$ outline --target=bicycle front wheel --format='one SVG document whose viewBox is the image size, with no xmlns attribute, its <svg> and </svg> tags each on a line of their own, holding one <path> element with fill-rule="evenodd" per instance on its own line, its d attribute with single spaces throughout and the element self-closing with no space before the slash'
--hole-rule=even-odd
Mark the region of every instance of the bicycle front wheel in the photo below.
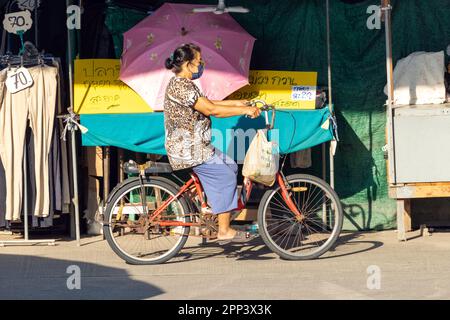
<svg viewBox="0 0 450 320">
<path fill-rule="evenodd" d="M 328 251 L 338 238 L 342 228 L 343 218 L 343 211 L 339 198 L 331 186 L 321 179 L 310 175 L 296 174 L 285 177 L 291 187 L 288 191 L 293 202 L 304 218 L 298 219 L 283 199 L 281 190 L 279 186 L 269 190 L 264 194 L 258 209 L 258 217 L 259 231 L 262 239 L 268 247 L 282 258 L 290 260 L 307 260 L 316 258 Z"/>
<path fill-rule="evenodd" d="M 189 209 L 186 201 L 182 198 L 175 199 L 155 220 L 157 221 L 150 223 L 148 217 L 167 200 L 177 194 L 178 190 L 172 185 L 159 179 L 146 178 L 142 184 L 139 179 L 125 183 L 119 188 L 108 204 L 105 213 L 105 219 L 106 223 L 103 228 L 106 240 L 114 252 L 128 263 L 144 265 L 164 263 L 176 255 L 186 243 L 190 228 L 186 226 L 159 226 L 157 222 L 159 220 L 190 223 Z"/>
</svg>

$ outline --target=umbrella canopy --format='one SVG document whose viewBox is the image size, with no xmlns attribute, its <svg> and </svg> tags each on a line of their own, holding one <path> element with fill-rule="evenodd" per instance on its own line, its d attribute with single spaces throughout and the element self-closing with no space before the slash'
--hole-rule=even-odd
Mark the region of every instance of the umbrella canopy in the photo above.
<svg viewBox="0 0 450 320">
<path fill-rule="evenodd" d="M 208 98 L 212 100 L 221 100 L 240 88 L 248 84 L 248 76 L 251 56 L 255 39 L 250 35 L 228 14 L 216 15 L 212 13 L 193 13 L 193 9 L 200 5 L 166 3 L 156 11 L 124 34 L 124 50 L 122 56 L 120 79 L 137 92 L 150 106 L 154 110 L 163 110 L 163 103 L 166 86 L 173 74 L 170 70 L 165 69 L 165 61 L 178 46 L 185 43 L 194 43 L 202 49 L 202 57 L 205 62 L 205 70 L 201 78 L 194 81 Z"/>
</svg>

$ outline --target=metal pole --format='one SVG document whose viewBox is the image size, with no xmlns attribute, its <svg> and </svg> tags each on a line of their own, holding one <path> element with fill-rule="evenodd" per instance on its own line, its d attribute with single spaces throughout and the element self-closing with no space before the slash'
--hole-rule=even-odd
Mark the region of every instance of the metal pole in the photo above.
<svg viewBox="0 0 450 320">
<path fill-rule="evenodd" d="M 324 232 L 326 230 L 328 225 L 328 221 L 327 216 L 328 218 L 327 211 L 327 199 L 325 195 L 323 195 L 322 212 L 322 219 L 323 225 L 322 227 Z M 322 172 L 323 180 L 326 181 L 326 171 L 327 167 L 326 154 L 326 143 L 322 143 Z"/>
<path fill-rule="evenodd" d="M 391 14 L 392 8 L 390 4 L 390 0 L 383 0 L 383 5 L 382 10 L 384 13 L 385 24 L 386 42 L 386 58 L 387 78 L 388 100 L 388 105 L 391 106 L 394 100 L 394 92 L 393 69 L 392 46 L 392 31 Z"/>
<path fill-rule="evenodd" d="M 328 72 L 328 96 L 330 112 L 333 114 L 334 112 L 333 108 L 332 89 L 332 84 L 331 61 L 331 52 L 330 29 L 330 13 L 329 0 L 326 0 L 326 14 L 327 36 L 327 50 Z M 334 156 L 332 150 L 332 145 L 330 144 L 329 152 L 330 158 L 330 184 L 333 189 L 335 184 L 334 161 Z"/>
<path fill-rule="evenodd" d="M 23 166 L 24 186 L 23 190 L 24 194 L 24 200 L 23 198 L 24 204 L 24 233 L 24 237 L 25 241 L 29 241 L 29 236 L 28 215 L 28 192 L 27 188 L 28 184 L 27 169 L 26 163 L 27 157 L 27 144 L 25 141 L 24 147 L 23 162 Z"/>
<path fill-rule="evenodd" d="M 110 157 L 111 153 L 110 147 L 107 146 L 103 148 L 103 173 L 104 179 L 103 183 L 104 189 L 103 199 L 104 197 L 103 204 L 103 208 L 106 209 L 106 202 L 109 194 L 110 184 Z M 103 212 L 104 214 L 104 209 Z"/>
<path fill-rule="evenodd" d="M 391 184 L 396 184 L 396 182 L 394 140 L 393 114 L 394 96 L 393 56 L 392 45 L 392 22 L 391 18 L 392 8 L 390 0 L 382 0 L 381 5 L 382 14 L 385 24 L 386 50 L 386 60 L 387 82 L 388 99 L 387 104 L 387 110 L 386 114 L 387 118 L 387 122 L 386 126 L 388 149 L 388 177 L 389 188 Z M 401 241 L 407 241 L 406 235 L 404 216 L 404 200 L 397 199 L 397 239 Z"/>
<path fill-rule="evenodd" d="M 119 162 L 118 160 L 119 166 L 118 170 L 119 176 L 119 182 L 123 182 L 124 180 L 124 172 L 123 168 L 124 158 L 124 150 L 120 148 L 119 150 L 118 148 L 118 154 Z"/>
<path fill-rule="evenodd" d="M 393 147 L 393 124 L 392 120 L 394 99 L 394 88 L 393 65 L 392 40 L 392 23 L 391 16 L 392 8 L 389 0 L 382 0 L 382 16 L 384 20 L 385 24 L 386 50 L 386 60 L 387 82 L 388 99 L 387 104 L 386 114 L 387 118 L 387 126 L 388 161 L 388 171 L 389 183 L 391 184 L 396 182 L 395 171 L 395 159 Z"/>
<path fill-rule="evenodd" d="M 73 157 L 72 161 L 73 171 L 74 191 L 74 195 L 72 201 L 73 201 L 75 217 L 75 224 L 76 236 L 77 246 L 80 246 L 80 236 L 79 213 L 79 209 L 78 186 L 78 177 L 77 164 L 76 143 L 76 139 L 75 130 L 72 130 L 71 134 L 71 138 L 72 156 Z"/>
<path fill-rule="evenodd" d="M 327 54 L 328 76 L 328 97 L 329 102 L 328 106 L 330 110 L 331 114 L 333 114 L 332 101 L 331 72 L 331 61 L 330 38 L 330 28 L 329 5 L 329 0 L 326 0 L 326 22 Z M 332 150 L 332 146 L 331 143 L 329 147 L 330 169 L 330 184 L 333 189 L 334 187 L 334 156 Z M 322 172 L 323 180 L 327 181 L 326 176 L 327 163 L 326 158 L 326 145 L 324 142 L 322 145 Z M 322 217 L 323 225 L 324 231 L 328 225 L 326 197 L 324 197 L 322 208 Z"/>
<path fill-rule="evenodd" d="M 76 142 L 75 128 L 72 128 L 71 133 L 72 164 L 73 180 L 73 185 L 74 195 L 72 201 L 74 207 L 75 223 L 75 227 L 77 246 L 80 246 L 80 237 L 79 214 L 79 209 L 78 186 L 78 173 Z M 73 68 L 72 35 L 72 30 L 67 29 L 68 55 L 68 67 L 69 81 L 70 103 L 69 112 L 73 112 L 74 107 L 73 86 Z M 70 0 L 66 0 L 66 7 L 70 6 Z"/>
</svg>

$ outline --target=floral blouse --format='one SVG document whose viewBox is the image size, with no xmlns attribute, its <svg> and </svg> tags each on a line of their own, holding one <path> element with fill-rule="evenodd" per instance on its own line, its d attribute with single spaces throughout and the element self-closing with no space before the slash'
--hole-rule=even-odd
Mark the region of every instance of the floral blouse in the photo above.
<svg viewBox="0 0 450 320">
<path fill-rule="evenodd" d="M 193 108 L 199 98 L 204 96 L 194 82 L 188 79 L 174 76 L 169 82 L 165 92 L 164 109 L 164 121 L 166 137 L 165 146 L 168 157 L 173 170 L 177 170 L 189 168 L 200 164 L 210 159 L 214 153 L 214 148 L 211 143 L 211 119 Z"/>
</svg>

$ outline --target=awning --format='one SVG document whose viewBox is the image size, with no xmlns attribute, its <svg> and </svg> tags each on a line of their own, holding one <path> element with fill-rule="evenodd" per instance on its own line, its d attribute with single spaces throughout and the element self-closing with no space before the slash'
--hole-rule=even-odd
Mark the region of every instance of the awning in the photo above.
<svg viewBox="0 0 450 320">
<path fill-rule="evenodd" d="M 164 114 L 159 112 L 154 113 L 132 114 L 110 114 L 80 115 L 81 124 L 87 128 L 88 132 L 82 135 L 82 146 L 114 146 L 137 152 L 166 155 L 164 144 L 165 137 L 164 124 Z M 277 110 L 274 130 L 269 133 L 269 139 L 278 140 L 280 153 L 284 154 L 310 148 L 333 139 L 333 122 L 328 108 L 313 110 Z M 244 135 L 249 138 L 245 143 L 245 148 L 248 148 L 249 143 L 253 136 L 251 129 L 265 129 L 265 122 L 263 116 L 256 119 L 251 119 L 240 116 L 226 118 L 212 118 L 213 137 L 222 135 L 225 139 L 213 139 L 214 146 L 238 160 L 242 160 L 242 151 L 239 155 L 236 150 Z M 278 133 L 279 138 L 275 139 Z"/>
</svg>

